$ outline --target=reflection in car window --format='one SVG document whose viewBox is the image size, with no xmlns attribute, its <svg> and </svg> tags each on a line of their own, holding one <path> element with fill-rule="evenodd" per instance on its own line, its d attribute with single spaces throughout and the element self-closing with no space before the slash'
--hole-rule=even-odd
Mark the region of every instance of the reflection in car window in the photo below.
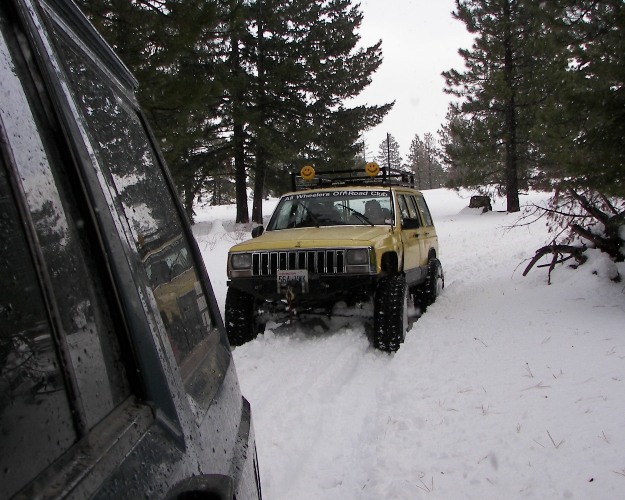
<svg viewBox="0 0 625 500">
<path fill-rule="evenodd" d="M 9 188 L 4 165 L 0 154 L 0 261 L 0 275 L 3 279 L 0 289 L 0 413 L 0 482 L 3 496 L 10 497 L 71 446 L 77 437 L 74 427 L 59 361 L 38 282 L 27 244 Z"/>
<path fill-rule="evenodd" d="M 63 348 L 67 353 L 68 370 L 72 370 L 72 388 L 80 394 L 73 410 L 82 430 L 93 427 L 130 393 L 115 337 L 111 334 L 114 330 L 105 301 L 101 301 L 101 289 L 94 280 L 91 271 L 98 268 L 85 239 L 84 222 L 69 184 L 71 176 L 64 169 L 38 98 L 32 95 L 28 101 L 21 84 L 17 83 L 10 99 L 3 99 L 4 123 L 12 149 L 15 166 L 19 171 L 26 201 L 54 296 L 57 317 L 64 334 Z M 34 91 L 33 87 L 25 86 L 24 88 Z M 26 113 L 32 109 L 33 115 Z"/>
<path fill-rule="evenodd" d="M 121 206 L 117 208 L 128 221 L 136 249 L 143 263 L 174 354 L 189 388 L 198 386 L 187 379 L 197 362 L 214 350 L 220 339 L 211 317 L 199 276 L 192 260 L 189 244 L 181 228 L 181 222 L 169 189 L 163 180 L 159 161 L 147 138 L 141 119 L 123 94 L 107 84 L 92 63 L 74 49 L 62 32 L 57 32 L 58 46 L 70 76 L 70 82 L 84 118 L 99 164 L 109 176 L 107 180 Z M 211 363 L 217 373 L 224 370 L 218 359 Z"/>
</svg>

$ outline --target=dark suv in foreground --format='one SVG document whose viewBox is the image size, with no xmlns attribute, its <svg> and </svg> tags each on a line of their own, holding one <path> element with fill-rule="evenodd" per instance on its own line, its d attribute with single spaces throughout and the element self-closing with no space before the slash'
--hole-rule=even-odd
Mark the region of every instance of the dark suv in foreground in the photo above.
<svg viewBox="0 0 625 500">
<path fill-rule="evenodd" d="M 135 98 L 136 81 L 70 0 L 1 0 L 0 15 L 0 498 L 261 498 L 254 435 L 248 403 L 241 395 L 229 346 L 206 271 L 166 169 Z"/>
</svg>

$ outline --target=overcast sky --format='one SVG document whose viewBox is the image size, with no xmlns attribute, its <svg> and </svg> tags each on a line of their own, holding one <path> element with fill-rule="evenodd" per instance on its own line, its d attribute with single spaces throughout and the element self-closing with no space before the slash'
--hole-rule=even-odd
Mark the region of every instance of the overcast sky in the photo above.
<svg viewBox="0 0 625 500">
<path fill-rule="evenodd" d="M 365 133 L 369 160 L 377 153 L 379 144 L 386 138 L 387 131 L 399 142 L 402 159 L 406 160 L 411 142 L 416 133 L 422 138 L 425 133 L 429 132 L 436 136 L 445 117 L 450 97 L 443 92 L 444 82 L 440 72 L 453 68 L 464 69 L 463 59 L 458 55 L 458 49 L 470 47 L 472 40 L 463 23 L 452 18 L 451 13 L 455 7 L 454 0 L 361 0 L 361 7 L 364 17 L 360 30 L 362 46 L 370 46 L 382 38 L 383 64 L 373 76 L 371 85 L 353 102 L 360 104 L 381 104 L 395 100 L 395 105 L 380 125 Z"/>
</svg>

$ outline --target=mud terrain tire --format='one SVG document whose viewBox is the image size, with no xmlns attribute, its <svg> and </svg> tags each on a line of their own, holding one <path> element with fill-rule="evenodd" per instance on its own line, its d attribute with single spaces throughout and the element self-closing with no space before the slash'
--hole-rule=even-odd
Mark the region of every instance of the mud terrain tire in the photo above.
<svg viewBox="0 0 625 500">
<path fill-rule="evenodd" d="M 240 346 L 256 338 L 264 329 L 258 322 L 255 316 L 256 309 L 254 297 L 233 287 L 229 287 L 227 291 L 225 306 L 225 326 L 227 335 L 231 346 Z"/>
<path fill-rule="evenodd" d="M 399 274 L 382 278 L 378 284 L 374 301 L 374 321 L 373 342 L 374 348 L 389 352 L 396 352 L 404 341 L 408 323 L 408 291 L 405 277 Z"/>
</svg>

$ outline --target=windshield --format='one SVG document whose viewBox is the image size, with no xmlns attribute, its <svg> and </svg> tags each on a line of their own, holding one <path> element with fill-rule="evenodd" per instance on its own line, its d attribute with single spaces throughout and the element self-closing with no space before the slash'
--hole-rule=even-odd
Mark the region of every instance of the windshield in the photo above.
<svg viewBox="0 0 625 500">
<path fill-rule="evenodd" d="M 391 225 L 393 218 L 393 213 L 390 192 L 378 190 L 358 190 L 360 191 L 306 192 L 286 196 L 281 199 L 268 225 L 266 230 L 279 230 L 291 228 L 348 225 Z"/>
</svg>

